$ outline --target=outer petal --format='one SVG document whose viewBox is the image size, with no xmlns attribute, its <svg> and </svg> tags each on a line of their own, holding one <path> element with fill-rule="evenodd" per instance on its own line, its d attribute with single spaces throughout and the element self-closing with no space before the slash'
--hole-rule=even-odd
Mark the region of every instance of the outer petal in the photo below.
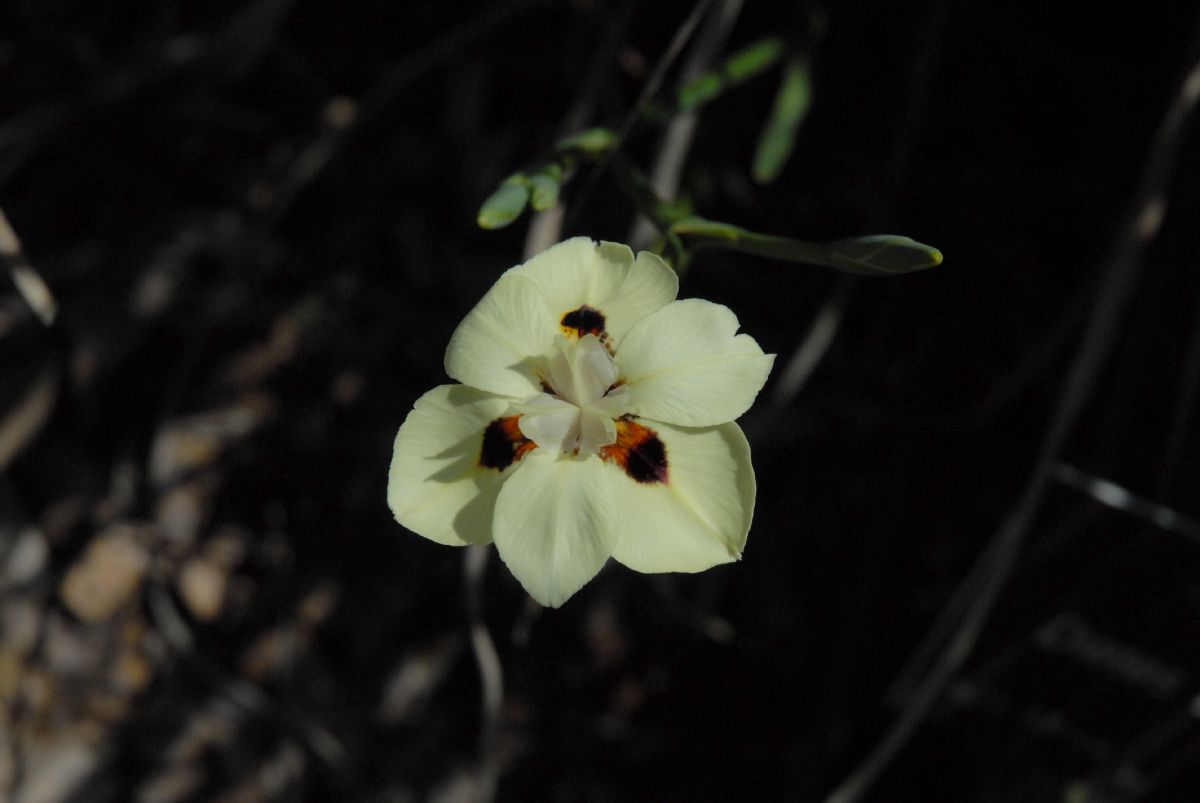
<svg viewBox="0 0 1200 803">
<path fill-rule="evenodd" d="M 630 409 L 635 415 L 690 427 L 710 426 L 734 420 L 748 409 L 765 382 L 774 360 L 774 355 L 766 355 L 753 338 L 745 334 L 736 334 L 739 324 L 733 312 L 724 306 L 697 299 L 688 299 L 671 303 L 640 321 L 621 344 L 615 357 L 632 399 Z"/>
<path fill-rule="evenodd" d="M 611 522 L 612 510 L 609 500 L 610 469 L 595 456 L 584 459 L 537 450 L 526 457 L 521 468 L 503 486 L 496 505 L 494 524 L 495 543 L 501 557 L 531 596 L 543 605 L 557 607 L 597 574 L 611 553 L 615 535 Z"/>
<path fill-rule="evenodd" d="M 535 285 L 527 279 L 507 274 L 502 276 L 459 325 L 452 336 L 445 355 L 445 368 L 448 375 L 464 384 L 501 395 L 525 397 L 541 391 L 537 369 L 545 370 L 541 360 L 548 354 L 557 334 L 547 323 L 550 313 Z"/>
<path fill-rule="evenodd" d="M 643 572 L 695 572 L 739 559 L 746 540 L 753 513 L 756 489 L 748 444 L 738 425 L 730 423 L 704 429 L 686 429 L 651 421 L 639 422 L 655 430 L 665 445 L 668 462 L 667 481 L 660 483 L 638 483 L 625 476 L 614 464 L 605 464 L 620 481 L 613 491 L 613 506 L 619 535 L 612 557 L 630 568 Z"/>
<path fill-rule="evenodd" d="M 610 344 L 617 345 L 639 320 L 673 300 L 678 293 L 678 277 L 658 256 L 644 251 L 635 257 L 627 245 L 606 242 L 596 243 L 586 237 L 576 237 L 555 245 L 505 274 L 526 277 L 535 283 L 545 299 L 557 328 L 565 314 L 587 305 L 603 314 Z"/>
<path fill-rule="evenodd" d="M 456 546 L 491 542 L 493 512 L 502 483 L 519 463 L 503 471 L 481 467 L 480 458 L 484 431 L 488 424 L 505 413 L 510 401 L 461 385 L 445 385 L 432 389 L 418 400 L 396 435 L 388 483 L 388 502 L 397 520 L 410 530 L 439 543 Z"/>
</svg>

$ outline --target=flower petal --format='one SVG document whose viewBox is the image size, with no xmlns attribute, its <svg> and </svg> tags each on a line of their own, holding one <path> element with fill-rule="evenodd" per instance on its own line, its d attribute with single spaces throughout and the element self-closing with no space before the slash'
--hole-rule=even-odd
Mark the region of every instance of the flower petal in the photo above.
<svg viewBox="0 0 1200 803">
<path fill-rule="evenodd" d="M 522 434 L 536 443 L 539 447 L 554 452 L 563 452 L 572 451 L 577 445 L 580 434 L 580 411 L 577 406 L 546 394 L 540 394 L 517 406 L 526 412 L 519 418 L 519 427 Z"/>
<path fill-rule="evenodd" d="M 522 277 L 507 274 L 502 276 L 458 326 L 452 336 L 445 355 L 445 368 L 448 375 L 464 384 L 493 393 L 515 397 L 525 397 L 541 391 L 538 370 L 545 370 L 541 361 L 549 352 L 557 334 L 548 321 L 550 314 L 541 295 L 534 283 Z"/>
<path fill-rule="evenodd" d="M 520 469 L 503 485 L 496 506 L 494 524 L 495 543 L 501 557 L 529 594 L 542 605 L 558 607 L 599 572 L 610 555 L 615 534 L 611 525 L 612 507 L 608 499 L 612 470 L 594 456 L 583 459 L 538 450 L 526 456 Z"/>
<path fill-rule="evenodd" d="M 609 345 L 616 346 L 639 320 L 673 300 L 678 292 L 678 277 L 659 257 L 648 252 L 638 253 L 636 260 L 629 246 L 606 242 L 597 243 L 586 237 L 576 237 L 555 245 L 505 274 L 523 276 L 534 282 L 543 295 L 557 326 L 575 325 L 577 336 L 583 337 L 598 324 L 608 337 Z M 573 313 L 577 314 L 565 324 L 563 318 Z M 587 314 L 578 314 L 586 306 Z"/>
<path fill-rule="evenodd" d="M 628 335 L 617 352 L 616 360 L 631 396 L 630 410 L 638 416 L 690 427 L 710 426 L 734 420 L 748 409 L 765 382 L 775 355 L 766 355 L 753 338 L 746 334 L 736 334 L 739 324 L 735 314 L 725 306 L 697 299 L 674 301 L 643 319 Z"/>
<path fill-rule="evenodd" d="M 643 572 L 695 572 L 739 559 L 745 544 L 753 513 L 756 488 L 748 443 L 738 425 L 731 423 L 700 429 L 687 429 L 645 420 L 637 422 L 652 430 L 665 446 L 666 481 L 636 481 L 621 470 L 618 461 L 605 464 L 619 481 L 613 492 L 613 515 L 619 533 L 612 557 L 630 568 Z"/>
<path fill-rule="evenodd" d="M 586 455 L 595 453 L 602 447 L 612 444 L 616 439 L 616 423 L 613 418 L 591 407 L 582 410 L 580 414 L 580 435 L 578 446 L 581 454 Z"/>
<path fill-rule="evenodd" d="M 456 546 L 491 542 L 493 512 L 502 483 L 512 472 L 515 462 L 491 469 L 481 464 L 485 429 L 507 412 L 509 401 L 462 385 L 444 385 L 435 388 L 419 398 L 396 435 L 388 482 L 388 503 L 398 521 L 413 532 L 439 543 Z"/>
</svg>

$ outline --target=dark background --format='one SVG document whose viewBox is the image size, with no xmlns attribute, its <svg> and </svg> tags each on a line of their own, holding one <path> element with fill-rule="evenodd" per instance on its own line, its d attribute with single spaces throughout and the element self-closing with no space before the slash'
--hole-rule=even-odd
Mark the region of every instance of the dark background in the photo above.
<svg viewBox="0 0 1200 803">
<path fill-rule="evenodd" d="M 0 693 L 4 699 L 0 799 L 35 801 L 464 800 L 492 772 L 498 800 L 820 800 L 860 763 L 913 696 L 902 670 L 1027 486 L 1074 360 L 1098 343 L 1086 327 L 1108 265 L 1140 265 L 1127 306 L 1100 321 L 1115 339 L 1057 458 L 1060 462 L 976 649 L 866 798 L 871 801 L 1187 801 L 1200 794 L 1200 527 L 1200 425 L 1194 407 L 1200 360 L 1198 137 L 1192 123 L 1165 184 L 1167 214 L 1159 236 L 1115 260 L 1158 127 L 1196 53 L 1196 12 L 1189 4 L 923 3 L 745 4 L 728 49 L 779 34 L 812 53 L 814 102 L 784 175 L 766 188 L 750 180 L 751 156 L 779 80 L 774 70 L 704 108 L 681 191 L 705 217 L 811 240 L 897 232 L 941 248 L 945 264 L 907 277 L 848 280 L 830 271 L 711 251 L 695 258 L 681 292 L 727 304 L 778 363 L 744 428 L 751 434 L 760 494 L 745 559 L 698 576 L 645 577 L 612 565 L 559 611 L 538 610 L 493 555 L 483 588 L 485 617 L 505 671 L 498 732 L 481 746 L 483 703 L 464 610 L 462 553 L 407 534 L 390 518 L 384 495 L 392 438 L 414 399 L 444 379 L 440 361 L 451 330 L 502 270 L 521 261 L 527 217 L 499 232 L 475 227 L 478 205 L 507 174 L 540 157 L 573 125 L 619 125 L 692 5 L 674 2 L 144 2 L 13 0 L 0 6 L 0 203 L 61 308 L 53 327 L 42 327 L 7 280 L 0 293 L 0 431 L 23 444 L 0 475 Z M 586 171 L 565 189 L 570 234 L 626 240 L 632 209 L 607 174 L 589 183 Z M 841 299 L 842 325 L 815 374 L 796 394 L 779 388 L 782 370 L 829 299 Z M 624 149 L 641 166 L 651 163 L 656 127 L 640 126 Z M 1073 471 L 1104 479 L 1136 496 L 1099 503 Z"/>
</svg>

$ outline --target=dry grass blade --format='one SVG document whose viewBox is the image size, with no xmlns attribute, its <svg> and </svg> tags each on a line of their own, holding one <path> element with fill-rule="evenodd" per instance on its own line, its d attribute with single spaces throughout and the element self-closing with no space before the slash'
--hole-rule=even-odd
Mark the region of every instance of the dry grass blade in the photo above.
<svg viewBox="0 0 1200 803">
<path fill-rule="evenodd" d="M 0 422 L 0 470 L 5 470 L 25 448 L 42 428 L 49 417 L 59 391 L 59 377 L 57 368 L 52 364 L 47 364 L 30 385 L 19 402 Z"/>
<path fill-rule="evenodd" d="M 0 209 L 0 260 L 7 264 L 16 287 L 45 326 L 50 326 L 55 320 L 57 313 L 57 302 L 46 283 L 24 256 L 19 238 L 2 209 Z"/>
</svg>

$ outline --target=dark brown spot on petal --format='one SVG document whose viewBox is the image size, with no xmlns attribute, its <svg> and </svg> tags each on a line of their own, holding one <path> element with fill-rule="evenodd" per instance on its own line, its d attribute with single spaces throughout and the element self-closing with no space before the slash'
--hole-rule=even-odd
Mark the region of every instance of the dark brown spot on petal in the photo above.
<svg viewBox="0 0 1200 803">
<path fill-rule="evenodd" d="M 484 431 L 479 463 L 483 468 L 492 468 L 503 471 L 537 445 L 523 435 L 518 424 L 520 416 L 510 416 L 496 419 L 488 424 Z"/>
<path fill-rule="evenodd" d="M 656 483 L 666 483 L 668 479 L 668 462 L 665 445 L 654 430 L 626 418 L 616 420 L 617 439 L 615 443 L 601 448 L 600 455 L 602 459 L 612 462 L 622 469 L 631 479 L 643 484 Z"/>
<path fill-rule="evenodd" d="M 577 309 L 566 313 L 559 323 L 568 335 L 574 335 L 581 338 L 588 334 L 594 335 L 603 341 L 607 339 L 607 334 L 605 329 L 606 323 L 604 315 L 598 310 L 587 305 L 583 305 Z"/>
</svg>

